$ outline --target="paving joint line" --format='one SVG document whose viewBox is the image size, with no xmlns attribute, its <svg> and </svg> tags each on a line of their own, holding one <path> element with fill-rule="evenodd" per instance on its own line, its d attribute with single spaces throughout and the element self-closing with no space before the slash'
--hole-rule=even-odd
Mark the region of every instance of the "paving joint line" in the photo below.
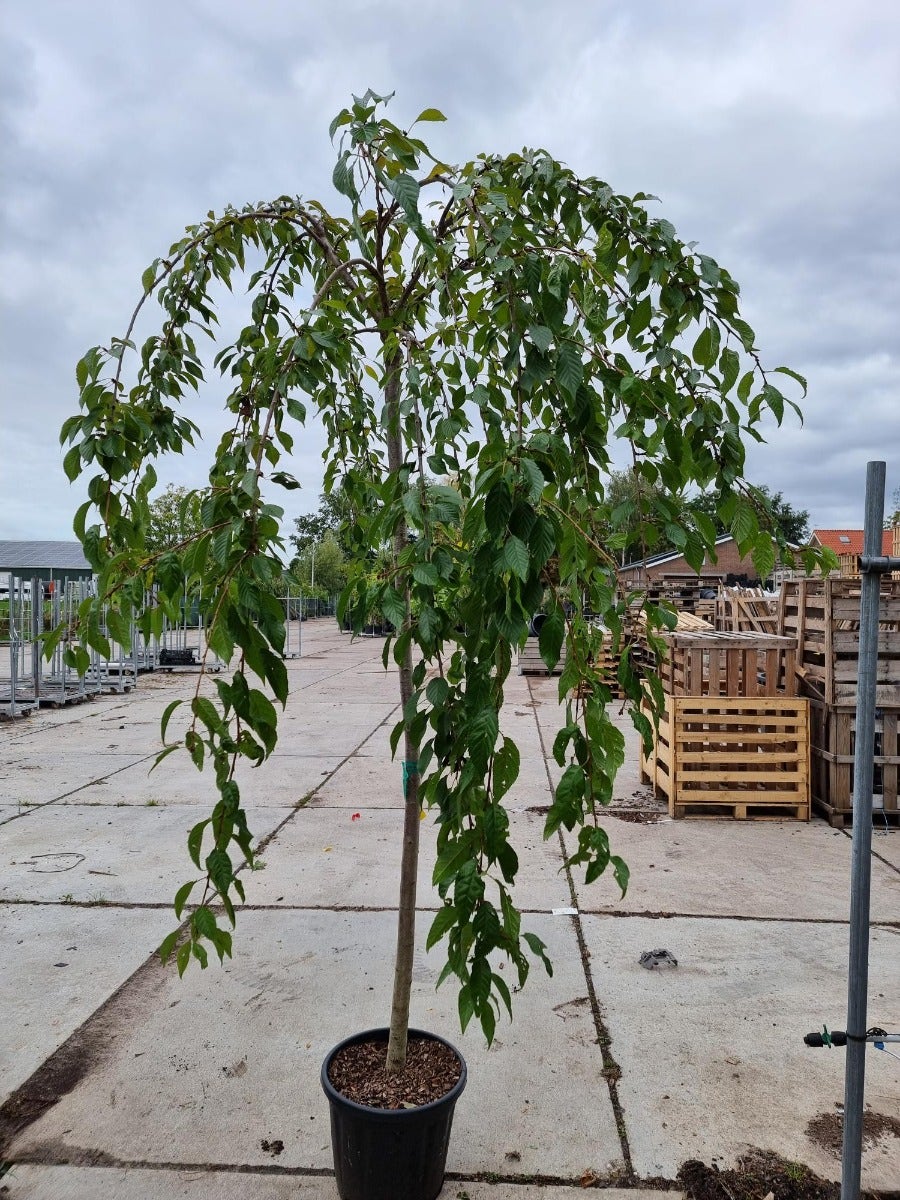
<svg viewBox="0 0 900 1200">
<path fill-rule="evenodd" d="M 900 875 L 900 865 L 896 865 L 875 850 L 873 838 L 873 847 L 871 851 L 871 855 L 886 866 L 892 871 Z M 842 829 L 841 831 L 846 837 L 852 841 L 852 830 Z M 873 830 L 873 834 L 877 832 L 880 833 L 880 831 Z"/>
<path fill-rule="evenodd" d="M 0 826 L 25 817 L 41 810 L 45 807 L 57 804 L 81 791 L 112 778 L 116 775 L 157 757 L 158 750 L 140 757 L 134 761 L 87 782 L 71 790 L 42 803 L 28 803 L 24 811 L 20 811 L 0 821 Z"/>
<path fill-rule="evenodd" d="M 579 915 L 593 917 L 613 917 L 619 919 L 733 921 L 766 924 L 789 924 L 844 927 L 850 923 L 845 919 L 765 916 L 759 917 L 731 914 L 701 914 L 686 912 L 596 910 L 580 908 Z M 169 910 L 172 906 L 170 901 L 84 900 L 49 900 L 7 897 L 0 897 L 0 910 L 3 906 L 36 907 L 99 908 L 130 910 Z M 241 903 L 237 912 L 325 912 L 348 913 L 395 913 L 397 909 L 395 905 L 366 905 L 333 903 L 311 904 L 283 903 Z M 871 928 L 900 930 L 900 919 L 880 919 L 871 921 Z M 523 906 L 519 911 L 528 916 L 552 916 L 552 908 L 532 908 Z M 417 904 L 417 913 L 433 913 L 439 911 L 440 905 Z M 197 905 L 186 905 L 186 911 L 192 911 Z M 221 905 L 211 904 L 212 909 L 221 910 Z"/>
<path fill-rule="evenodd" d="M 558 837 L 571 899 L 575 912 L 571 919 L 576 937 L 596 1034 L 596 1042 L 600 1050 L 603 1067 L 602 1073 L 607 1085 L 625 1170 L 625 1180 L 630 1182 L 636 1179 L 624 1113 L 618 1091 L 618 1081 L 622 1072 L 611 1051 L 612 1039 L 603 1017 L 590 969 L 590 958 L 583 930 L 572 873 L 565 861 L 566 853 L 561 831 L 557 830 Z M 537 733 L 543 756 L 545 770 L 551 794 L 555 793 L 550 773 L 543 731 L 537 717 L 537 707 L 532 690 L 530 678 L 526 677 Z"/>
</svg>

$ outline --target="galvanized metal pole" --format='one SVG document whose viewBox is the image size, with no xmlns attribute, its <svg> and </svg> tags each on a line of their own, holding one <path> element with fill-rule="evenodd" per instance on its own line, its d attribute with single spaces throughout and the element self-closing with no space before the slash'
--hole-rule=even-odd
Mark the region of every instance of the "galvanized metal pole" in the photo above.
<svg viewBox="0 0 900 1200">
<path fill-rule="evenodd" d="M 867 1012 L 872 828 L 872 801 L 880 572 L 870 561 L 881 557 L 886 466 L 884 462 L 867 463 L 863 560 L 861 564 L 860 622 L 853 793 L 852 855 L 847 1033 L 841 1200 L 859 1200 L 861 1176 Z"/>
</svg>

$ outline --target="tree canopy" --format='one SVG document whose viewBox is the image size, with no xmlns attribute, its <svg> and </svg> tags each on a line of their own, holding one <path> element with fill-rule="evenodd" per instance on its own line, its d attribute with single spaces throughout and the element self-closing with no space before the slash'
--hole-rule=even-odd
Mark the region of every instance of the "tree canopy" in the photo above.
<svg viewBox="0 0 900 1200">
<path fill-rule="evenodd" d="M 136 314 L 121 336 L 88 352 L 77 366 L 81 408 L 62 428 L 69 477 L 90 471 L 89 498 L 74 522 L 119 635 L 132 617 L 149 633 L 176 600 L 175 573 L 203 577 L 209 647 L 233 667 L 210 698 L 199 691 L 184 714 L 166 710 L 163 734 L 215 772 L 220 800 L 187 839 L 196 872 L 175 897 L 179 919 L 193 894 L 199 901 L 163 945 L 183 970 L 191 957 L 230 953 L 235 900 L 244 896 L 237 864 L 252 855 L 252 837 L 233 767 L 240 755 L 261 763 L 276 745 L 279 706 L 287 702 L 283 612 L 270 596 L 280 563 L 282 509 L 270 499 L 274 489 L 297 487 L 285 462 L 312 408 L 327 433 L 325 492 L 340 482 L 355 512 L 353 573 L 343 604 L 358 627 L 379 610 L 397 631 L 385 644 L 385 661 L 398 664 L 402 714 L 390 742 L 402 750 L 405 822 L 391 1051 L 408 1015 L 419 811 L 423 803 L 438 815 L 435 885 L 443 899 L 426 941 L 447 951 L 443 977 L 456 975 L 461 1023 L 477 1018 L 489 1040 L 512 995 L 496 956 L 507 956 L 521 986 L 534 956 L 547 962 L 543 942 L 524 928 L 511 893 L 519 865 L 505 803 L 519 773 L 519 752 L 497 719 L 511 664 L 546 593 L 549 598 L 539 649 L 548 667 L 560 663 L 561 726 L 552 746 L 561 774 L 544 828 L 547 838 L 566 831 L 570 865 L 594 880 L 609 867 L 624 890 L 628 874 L 599 819 L 625 750 L 596 652 L 605 637 L 619 650 L 629 609 L 617 588 L 617 561 L 596 530 L 618 537 L 631 518 L 605 496 L 613 443 L 620 441 L 654 493 L 648 518 L 699 569 L 716 538 L 716 521 L 698 510 L 688 526 L 676 520 L 675 499 L 692 487 L 715 492 L 717 514 L 766 576 L 774 562 L 773 540 L 743 479 L 744 439 L 795 406 L 777 384 L 806 387 L 793 370 L 765 366 L 752 329 L 739 314 L 737 284 L 725 269 L 678 238 L 670 222 L 650 214 L 648 196 L 625 197 L 597 178 L 580 178 L 543 150 L 480 156 L 458 167 L 437 160 L 414 127 L 445 118 L 428 108 L 406 129 L 387 118 L 384 98 L 367 91 L 332 121 L 338 210 L 291 195 L 206 216 L 146 270 Z M 180 405 L 205 383 L 212 366 L 200 353 L 198 334 L 217 338 L 216 295 L 244 272 L 250 276 L 246 323 L 233 341 L 219 344 L 212 368 L 228 382 L 225 429 L 212 457 L 201 533 L 179 554 L 149 559 L 144 534 L 155 457 L 183 449 L 197 429 Z M 623 653 L 618 676 L 642 735 L 652 729 L 640 703 L 662 701 L 658 679 L 641 680 Z M 153 300 L 162 308 L 159 327 L 138 348 L 132 340 L 137 314 Z M 81 611 L 83 643 L 103 646 L 99 606 Z M 388 546 L 389 562 L 373 574 L 366 553 Z M 652 605 L 647 610 L 651 636 L 670 618 Z M 85 665 L 85 646 L 72 644 L 70 660 Z"/>
</svg>

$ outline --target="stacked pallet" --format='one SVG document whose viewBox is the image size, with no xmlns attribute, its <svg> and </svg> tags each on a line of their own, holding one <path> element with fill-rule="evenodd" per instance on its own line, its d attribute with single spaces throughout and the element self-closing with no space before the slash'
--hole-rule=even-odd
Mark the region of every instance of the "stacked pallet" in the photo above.
<svg viewBox="0 0 900 1200">
<path fill-rule="evenodd" d="M 797 669 L 802 693 L 809 699 L 811 708 L 812 777 L 813 799 L 833 824 L 841 827 L 853 817 L 853 764 L 855 749 L 855 715 L 859 667 L 859 622 L 861 582 L 858 578 L 788 580 L 783 584 L 779 607 L 779 633 L 796 636 L 798 643 Z M 876 690 L 876 730 L 873 751 L 874 767 L 873 810 L 887 818 L 900 819 L 898 799 L 898 718 L 900 714 L 900 580 L 884 578 L 881 582 Z"/>
<path fill-rule="evenodd" d="M 776 595 L 759 588 L 724 587 L 720 589 L 715 608 L 715 627 L 724 632 L 752 632 L 777 634 L 778 611 Z"/>
<path fill-rule="evenodd" d="M 669 651 L 658 667 L 666 699 L 651 752 L 641 755 L 641 776 L 667 799 L 671 816 L 809 819 L 809 702 L 795 695 L 796 640 L 775 635 L 709 632 L 664 635 Z"/>
</svg>

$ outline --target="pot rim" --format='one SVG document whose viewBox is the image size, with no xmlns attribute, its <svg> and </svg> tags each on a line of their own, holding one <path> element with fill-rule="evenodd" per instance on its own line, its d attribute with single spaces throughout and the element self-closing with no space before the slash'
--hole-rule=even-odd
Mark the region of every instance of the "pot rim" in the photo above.
<svg viewBox="0 0 900 1200">
<path fill-rule="evenodd" d="M 454 1052 L 461 1066 L 459 1078 L 449 1091 L 437 1099 L 410 1109 L 389 1109 L 360 1104 L 346 1096 L 333 1085 L 328 1076 L 328 1068 L 335 1055 L 346 1046 L 366 1041 L 387 1042 L 390 1033 L 387 1026 L 360 1032 L 349 1036 L 338 1043 L 328 1052 L 322 1065 L 320 1076 L 323 1089 L 330 1102 L 339 1102 L 352 1110 L 367 1114 L 374 1119 L 394 1120 L 414 1118 L 443 1106 L 454 1104 L 467 1084 L 467 1063 L 458 1048 L 442 1036 L 431 1032 L 412 1028 L 408 1028 L 408 1036 L 440 1042 Z"/>
</svg>

